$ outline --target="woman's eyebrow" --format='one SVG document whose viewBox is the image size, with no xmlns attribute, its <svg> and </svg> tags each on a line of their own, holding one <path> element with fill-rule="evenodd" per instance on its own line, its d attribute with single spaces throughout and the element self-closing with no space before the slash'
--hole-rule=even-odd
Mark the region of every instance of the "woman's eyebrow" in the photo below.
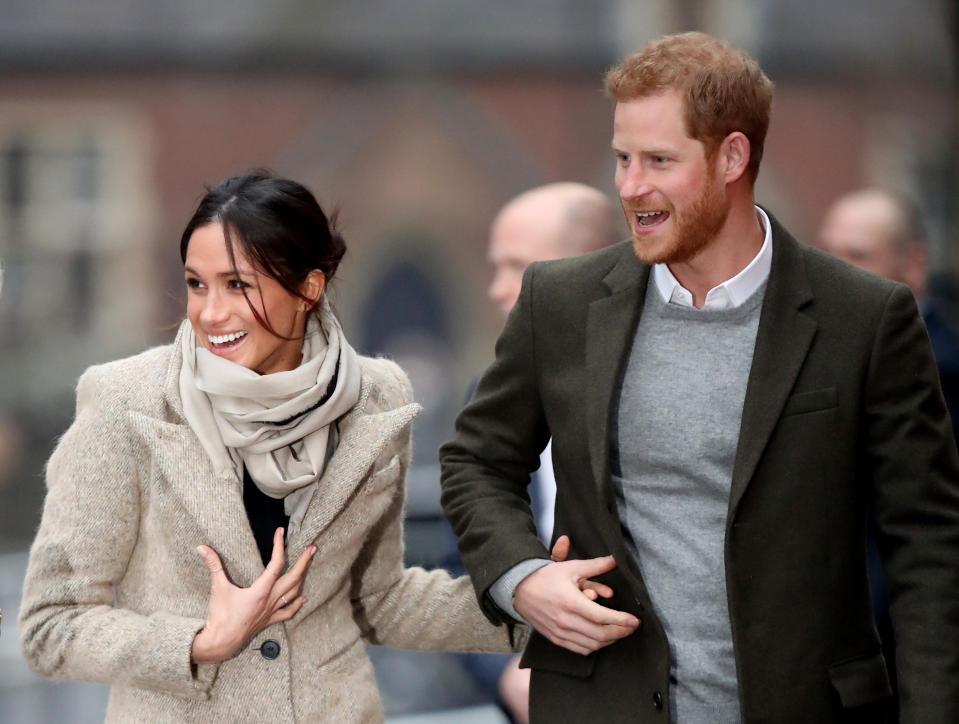
<svg viewBox="0 0 959 724">
<path fill-rule="evenodd" d="M 253 276 L 256 274 L 251 270 L 237 269 L 235 270 L 229 270 L 216 273 L 213 276 L 223 278 L 236 276 L 237 274 L 242 275 Z M 202 276 L 195 270 L 188 266 L 184 266 L 184 271 L 197 276 Z"/>
</svg>

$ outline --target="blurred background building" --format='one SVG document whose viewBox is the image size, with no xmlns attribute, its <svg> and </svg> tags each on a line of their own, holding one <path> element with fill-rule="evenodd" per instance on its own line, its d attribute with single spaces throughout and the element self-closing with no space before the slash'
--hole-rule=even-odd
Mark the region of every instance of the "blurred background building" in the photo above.
<svg viewBox="0 0 959 724">
<path fill-rule="evenodd" d="M 0 0 L 0 255 L 6 273 L 0 305 L 0 605 L 6 613 L 0 645 L 0 719 L 13 722 L 101 721 L 105 688 L 83 684 L 50 684 L 29 675 L 19 656 L 14 620 L 25 558 L 43 500 L 42 463 L 72 417 L 75 381 L 85 367 L 169 341 L 185 306 L 177 242 L 204 185 L 255 166 L 307 183 L 327 209 L 338 208 L 349 251 L 333 289 L 346 332 L 360 352 L 390 354 L 408 369 L 425 412 L 415 425 L 415 470 L 410 484 L 408 559 L 434 565 L 446 531 L 437 519 L 436 447 L 447 437 L 469 381 L 489 362 L 499 321 L 483 294 L 489 279 L 485 258 L 488 224 L 503 202 L 530 186 L 561 180 L 583 181 L 614 194 L 610 104 L 602 94 L 602 71 L 655 35 L 690 29 L 703 29 L 751 50 L 777 85 L 773 120 L 756 194 L 800 239 L 812 240 L 826 205 L 845 190 L 869 184 L 892 186 L 918 199 L 932 236 L 931 263 L 946 287 L 956 264 L 959 134 L 957 130 L 957 10 L 948 0 L 701 0 L 526 0 L 352 0 L 202 0 L 129 3 L 116 0 Z M 429 664 L 409 668 L 411 689 Z M 396 701 L 395 715 L 423 707 Z M 447 705 L 439 695 L 428 709 Z"/>
</svg>

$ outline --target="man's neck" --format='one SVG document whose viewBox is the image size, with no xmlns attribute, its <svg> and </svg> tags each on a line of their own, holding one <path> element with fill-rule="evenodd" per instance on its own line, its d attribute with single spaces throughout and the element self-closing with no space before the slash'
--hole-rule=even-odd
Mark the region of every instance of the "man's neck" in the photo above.
<svg viewBox="0 0 959 724">
<path fill-rule="evenodd" d="M 719 232 L 696 256 L 687 261 L 668 265 L 670 271 L 679 283 L 692 294 L 694 307 L 702 308 L 709 290 L 736 276 L 754 259 L 761 249 L 765 235 L 751 196 L 747 203 L 736 203 L 732 205 L 729 215 Z"/>
</svg>

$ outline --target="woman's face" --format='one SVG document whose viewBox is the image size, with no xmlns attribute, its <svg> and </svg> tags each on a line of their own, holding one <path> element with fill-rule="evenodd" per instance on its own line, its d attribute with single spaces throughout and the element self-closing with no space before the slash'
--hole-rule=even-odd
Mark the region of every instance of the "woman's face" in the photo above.
<svg viewBox="0 0 959 724">
<path fill-rule="evenodd" d="M 277 280 L 256 270 L 238 247 L 234 246 L 236 270 L 232 266 L 221 223 L 212 223 L 196 229 L 190 237 L 184 267 L 187 290 L 187 314 L 199 344 L 215 354 L 261 374 L 290 370 L 299 366 L 308 305 L 285 290 Z M 260 324 L 249 307 L 251 303 L 262 318 L 267 321 L 278 334 L 295 339 L 282 339 Z"/>
</svg>

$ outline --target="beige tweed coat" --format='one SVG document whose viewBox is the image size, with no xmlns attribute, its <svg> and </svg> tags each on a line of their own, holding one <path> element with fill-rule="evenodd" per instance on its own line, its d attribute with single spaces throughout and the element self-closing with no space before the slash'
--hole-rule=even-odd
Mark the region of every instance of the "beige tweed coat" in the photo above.
<svg viewBox="0 0 959 724">
<path fill-rule="evenodd" d="M 359 402 L 339 423 L 340 441 L 316 489 L 302 525 L 288 540 L 287 560 L 292 563 L 311 542 L 318 547 L 303 584 L 304 606 L 290 621 L 265 628 L 232 658 L 219 664 L 190 665 L 190 643 L 206 618 L 211 578 L 195 548 L 206 543 L 217 551 L 233 583 L 248 587 L 264 569 L 245 513 L 241 485 L 233 475 L 217 477 L 197 437 L 184 420 L 178 389 L 181 353 L 178 342 L 88 370 L 79 380 L 76 419 L 60 441 L 47 466 L 48 490 L 40 528 L 31 550 L 19 623 L 22 648 L 31 667 L 42 675 L 111 683 L 107 722 L 379 722 L 384 718 L 364 641 L 405 648 L 492 651 L 510 651 L 506 627 L 494 628 L 480 612 L 469 579 L 451 579 L 445 572 L 403 568 L 402 519 L 405 474 L 410 455 L 410 424 L 417 411 L 408 379 L 394 362 L 361 357 L 362 382 Z M 267 639 L 279 643 L 279 656 L 268 660 L 260 650 Z"/>
</svg>

